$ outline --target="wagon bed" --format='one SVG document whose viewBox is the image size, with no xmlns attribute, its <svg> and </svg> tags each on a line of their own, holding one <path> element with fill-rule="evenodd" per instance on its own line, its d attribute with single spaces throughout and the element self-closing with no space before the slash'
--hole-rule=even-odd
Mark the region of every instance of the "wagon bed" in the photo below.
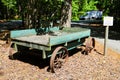
<svg viewBox="0 0 120 80">
<path fill-rule="evenodd" d="M 65 28 L 62 30 L 55 30 L 54 32 L 54 29 L 50 31 L 53 31 L 49 34 L 50 33 L 43 35 L 36 35 L 35 29 L 21 30 L 19 31 L 21 32 L 17 31 L 12 31 L 11 34 L 11 38 L 14 43 L 14 41 L 16 42 L 18 41 L 21 42 L 19 41 L 24 42 L 28 43 L 27 42 L 32 44 L 36 44 L 48 46 L 58 45 L 59 44 L 68 42 L 78 39 L 85 37 L 90 36 L 90 31 L 89 29 L 79 28 L 72 28 L 74 29 L 69 28 Z M 28 32 L 31 34 L 26 34 L 26 32 Z"/>
</svg>

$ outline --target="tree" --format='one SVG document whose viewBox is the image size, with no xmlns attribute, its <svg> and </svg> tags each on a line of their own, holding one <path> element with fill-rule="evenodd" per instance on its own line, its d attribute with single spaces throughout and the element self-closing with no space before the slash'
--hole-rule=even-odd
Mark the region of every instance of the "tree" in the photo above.
<svg viewBox="0 0 120 80">
<path fill-rule="evenodd" d="M 65 27 L 71 27 L 71 18 L 72 8 L 71 4 L 72 6 L 72 0 L 64 0 L 64 5 L 63 3 L 62 8 L 61 18 L 60 22 L 61 20 L 61 25 Z"/>
<path fill-rule="evenodd" d="M 55 22 L 59 20 L 60 21 L 60 25 L 63 26 L 67 27 L 70 26 L 71 19 L 74 20 L 79 20 L 79 16 L 84 14 L 86 11 L 93 10 L 102 10 L 104 14 L 105 15 L 109 15 L 113 16 L 117 19 L 120 19 L 120 12 L 119 7 L 120 3 L 119 0 L 23 0 L 1 0 L 0 3 L 0 17 L 3 18 L 9 18 L 9 19 L 18 14 L 20 14 L 19 15 L 23 22 L 26 27 L 27 28 L 38 27 L 44 25 L 43 23 L 46 22 L 48 22 L 49 25 L 51 21 L 52 22 L 55 24 Z"/>
<path fill-rule="evenodd" d="M 98 10 L 98 7 L 97 9 L 96 4 L 99 2 L 95 0 L 72 0 L 72 20 L 79 20 L 79 16 L 84 14 L 86 12 L 92 10 Z"/>
<path fill-rule="evenodd" d="M 5 17 L 4 12 L 5 14 L 6 9 L 5 11 L 6 8 L 2 2 L 0 0 L 0 19 L 4 19 Z"/>
<path fill-rule="evenodd" d="M 72 0 L 72 20 L 79 20 L 78 14 L 79 16 L 79 10 L 80 0 Z"/>
<path fill-rule="evenodd" d="M 99 1 L 91 0 L 84 0 L 83 5 L 82 3 L 82 7 L 80 13 L 83 14 L 88 11 L 93 10 L 98 10 L 96 6 L 96 5 L 98 2 Z"/>
<path fill-rule="evenodd" d="M 5 7 L 6 5 L 6 10 L 5 8 L 6 12 L 6 18 L 12 17 L 11 14 L 13 15 L 12 11 L 13 12 L 17 12 L 17 10 L 15 6 L 16 6 L 16 0 L 1 0 L 1 1 L 4 5 Z"/>
<path fill-rule="evenodd" d="M 17 0 L 18 8 L 19 8 L 19 12 L 22 17 L 23 20 L 26 20 L 24 21 L 26 26 L 29 28 L 36 27 L 49 26 L 50 22 L 53 22 L 54 24 L 57 20 L 61 20 L 60 21 L 61 26 L 70 26 L 71 18 L 70 19 L 71 15 L 71 0 L 64 0 L 66 1 L 62 0 L 27 0 L 23 2 L 22 0 Z M 48 24 L 49 25 L 44 25 L 44 24 Z"/>
</svg>

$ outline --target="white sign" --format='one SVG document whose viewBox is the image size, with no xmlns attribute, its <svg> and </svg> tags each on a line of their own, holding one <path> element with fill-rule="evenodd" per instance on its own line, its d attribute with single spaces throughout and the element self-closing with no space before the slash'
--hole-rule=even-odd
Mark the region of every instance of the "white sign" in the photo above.
<svg viewBox="0 0 120 80">
<path fill-rule="evenodd" d="M 105 16 L 104 19 L 103 25 L 106 26 L 113 26 L 113 17 L 107 16 Z"/>
</svg>

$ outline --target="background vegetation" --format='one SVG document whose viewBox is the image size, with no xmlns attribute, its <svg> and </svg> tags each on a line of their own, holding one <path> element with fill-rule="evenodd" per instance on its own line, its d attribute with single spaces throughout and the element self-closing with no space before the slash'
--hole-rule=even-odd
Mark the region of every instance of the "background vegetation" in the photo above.
<svg viewBox="0 0 120 80">
<path fill-rule="evenodd" d="M 47 22 L 49 25 L 51 21 L 52 22 L 57 24 L 57 20 L 58 22 L 60 21 L 61 25 L 62 25 L 68 21 L 65 21 L 69 19 L 74 20 L 79 20 L 80 15 L 84 14 L 86 11 L 93 10 L 102 10 L 104 14 L 105 15 L 114 16 L 114 18 L 118 23 L 120 20 L 120 2 L 119 0 L 23 0 L 0 0 L 0 19 L 4 19 L 8 20 L 13 19 L 22 19 L 24 25 L 30 28 L 33 27 L 41 26 L 41 24 L 45 26 L 45 25 L 41 23 Z M 70 13 L 71 5 L 72 7 L 72 18 L 70 14 Z M 70 16 L 71 18 L 69 18 Z"/>
</svg>

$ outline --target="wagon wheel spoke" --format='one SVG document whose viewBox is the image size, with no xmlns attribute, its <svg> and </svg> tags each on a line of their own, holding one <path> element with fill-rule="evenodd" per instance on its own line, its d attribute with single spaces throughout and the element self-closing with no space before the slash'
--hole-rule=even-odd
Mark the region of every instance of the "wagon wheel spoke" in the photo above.
<svg viewBox="0 0 120 80">
<path fill-rule="evenodd" d="M 58 57 L 61 58 L 62 56 L 62 51 L 60 52 L 58 52 Z"/>
<path fill-rule="evenodd" d="M 56 61 L 55 63 L 54 61 L 54 68 L 57 68 L 55 69 L 61 68 L 62 64 L 60 61 Z"/>
<path fill-rule="evenodd" d="M 64 47 L 60 47 L 62 46 L 58 47 L 54 50 L 54 51 L 51 57 L 50 62 L 50 66 L 51 72 L 55 72 L 57 69 L 61 68 L 63 64 L 66 60 L 68 56 L 68 52 L 66 48 Z"/>
<path fill-rule="evenodd" d="M 64 50 L 62 54 L 61 53 L 62 56 L 60 57 L 64 58 L 66 56 L 64 55 L 68 55 L 64 53 L 66 52 Z"/>
<path fill-rule="evenodd" d="M 59 55 L 59 58 L 64 59 L 67 55 L 63 49 Z"/>
<path fill-rule="evenodd" d="M 57 65 L 60 63 L 58 61 L 54 61 L 54 67 L 57 68 Z"/>
<path fill-rule="evenodd" d="M 63 62 L 64 64 L 64 60 L 63 56 L 65 53 L 65 51 L 63 50 L 59 52 L 58 53 L 55 58 L 54 63 L 54 67 L 57 68 L 61 68 L 62 64 Z"/>
<path fill-rule="evenodd" d="M 59 57 L 57 56 L 56 55 L 54 61 L 58 61 Z"/>
<path fill-rule="evenodd" d="M 54 61 L 54 65 L 58 64 L 59 62 L 59 58 L 57 57 Z"/>
</svg>

